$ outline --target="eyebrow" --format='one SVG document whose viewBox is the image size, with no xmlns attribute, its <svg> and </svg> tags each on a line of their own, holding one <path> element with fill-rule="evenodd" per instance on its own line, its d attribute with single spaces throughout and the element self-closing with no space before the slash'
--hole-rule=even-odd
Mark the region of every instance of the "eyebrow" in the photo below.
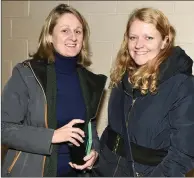
<svg viewBox="0 0 194 178">
<path fill-rule="evenodd" d="M 128 34 L 130 35 L 135 36 L 139 36 L 131 33 L 130 33 Z"/>
<path fill-rule="evenodd" d="M 63 25 L 59 26 L 60 28 L 64 27 L 68 27 L 69 28 L 71 26 L 67 25 Z M 78 28 L 83 29 L 83 28 L 79 26 L 75 28 L 78 29 Z"/>
<path fill-rule="evenodd" d="M 153 38 L 154 34 L 143 34 L 143 36 L 152 36 Z M 131 33 L 130 33 L 128 34 L 130 35 L 135 36 L 139 36 Z"/>
</svg>

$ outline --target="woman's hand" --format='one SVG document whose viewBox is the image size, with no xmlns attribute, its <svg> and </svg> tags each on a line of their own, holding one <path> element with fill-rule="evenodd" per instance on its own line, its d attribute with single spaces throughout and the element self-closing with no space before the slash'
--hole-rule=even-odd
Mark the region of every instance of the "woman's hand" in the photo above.
<svg viewBox="0 0 194 178">
<path fill-rule="evenodd" d="M 82 159 L 87 162 L 83 165 L 80 165 L 74 164 L 71 162 L 69 163 L 71 167 L 77 169 L 81 170 L 86 169 L 92 169 L 92 168 L 98 157 L 98 153 L 94 150 L 91 150 L 90 154 L 89 154 Z"/>
<path fill-rule="evenodd" d="M 81 138 L 84 137 L 85 137 L 84 130 L 83 132 L 80 128 L 76 128 L 72 127 L 74 125 L 78 123 L 84 123 L 84 121 L 80 119 L 73 119 L 73 120 L 69 122 L 69 123 L 62 127 L 54 131 L 54 133 L 52 139 L 52 143 L 53 143 L 70 142 L 75 145 L 77 146 L 81 146 L 80 145 L 78 142 L 78 141 L 83 143 L 85 141 Z"/>
</svg>

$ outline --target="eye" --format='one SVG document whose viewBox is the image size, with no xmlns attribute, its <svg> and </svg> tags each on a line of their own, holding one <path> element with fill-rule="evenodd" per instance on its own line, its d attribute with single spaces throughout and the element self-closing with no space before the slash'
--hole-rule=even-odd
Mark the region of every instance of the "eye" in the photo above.
<svg viewBox="0 0 194 178">
<path fill-rule="evenodd" d="M 133 41 L 137 38 L 133 36 L 132 36 L 128 38 L 132 41 Z"/>
<path fill-rule="evenodd" d="M 80 30 L 76 30 L 77 35 L 78 34 L 82 34 L 82 31 Z"/>
<path fill-rule="evenodd" d="M 154 38 L 150 36 L 146 37 L 146 40 L 153 40 Z"/>
<path fill-rule="evenodd" d="M 63 29 L 62 32 L 67 33 L 68 33 L 68 29 Z"/>
</svg>

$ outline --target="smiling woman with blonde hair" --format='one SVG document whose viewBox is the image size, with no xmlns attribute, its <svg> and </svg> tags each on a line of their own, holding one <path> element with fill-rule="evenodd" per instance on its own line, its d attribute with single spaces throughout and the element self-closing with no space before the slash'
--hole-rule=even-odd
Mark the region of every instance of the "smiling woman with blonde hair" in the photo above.
<svg viewBox="0 0 194 178">
<path fill-rule="evenodd" d="M 132 176 L 145 177 L 182 177 L 194 167 L 194 142 L 191 141 L 194 134 L 194 78 L 192 75 L 192 69 L 193 61 L 180 46 L 174 46 L 175 34 L 175 30 L 167 18 L 161 11 L 151 8 L 143 8 L 133 11 L 129 18 L 121 47 L 119 51 L 113 68 L 111 74 L 111 82 L 110 86 L 112 89 L 109 101 L 108 110 L 108 124 L 101 137 L 101 150 L 99 159 L 95 166 L 94 173 L 99 176 L 104 176 L 109 177 L 113 176 L 128 177 Z"/>
<path fill-rule="evenodd" d="M 147 93 L 149 89 L 151 92 L 155 92 L 157 88 L 157 77 L 160 64 L 167 58 L 171 50 L 174 45 L 175 35 L 175 30 L 173 26 L 169 22 L 166 16 L 160 11 L 155 9 L 148 8 L 144 8 L 140 10 L 135 10 L 128 21 L 122 44 L 117 56 L 115 68 L 112 70 L 111 77 L 111 86 L 115 86 L 121 79 L 123 74 L 127 69 L 131 74 L 131 81 L 135 87 L 140 88 L 142 93 Z M 142 21 L 148 24 L 153 24 L 159 33 L 158 34 L 163 41 L 163 45 L 161 49 L 156 49 L 151 51 L 151 53 L 148 53 L 150 61 L 144 65 L 141 65 L 145 63 L 141 61 L 139 63 L 133 59 L 133 55 L 134 55 L 139 51 L 135 50 L 132 55 L 129 55 L 130 51 L 128 49 L 128 45 L 134 45 L 137 40 L 137 36 L 129 33 L 130 28 L 135 19 Z M 145 40 L 150 41 L 155 41 L 152 36 L 145 36 Z M 149 50 L 149 48 L 145 50 L 147 51 L 139 52 L 139 55 L 144 57 L 144 53 L 146 54 Z M 156 45 L 148 42 L 147 45 L 152 45 Z M 148 80 L 150 80 L 150 85 L 148 88 Z M 154 47 L 157 48 L 157 46 Z"/>
<path fill-rule="evenodd" d="M 13 72 L 3 91 L 2 98 L 2 127 L 1 131 L 2 137 L 2 144 L 6 144 L 9 148 L 2 167 L 2 177 L 72 177 L 83 176 L 87 173 L 87 169 L 91 169 L 98 156 L 99 148 L 99 140 L 96 129 L 96 119 L 97 111 L 106 81 L 107 76 L 94 74 L 85 68 L 91 64 L 89 57 L 89 29 L 87 23 L 82 15 L 74 8 L 65 4 L 60 4 L 51 11 L 46 19 L 41 32 L 37 51 L 31 55 L 32 59 L 26 60 L 18 64 L 14 67 Z"/>
</svg>

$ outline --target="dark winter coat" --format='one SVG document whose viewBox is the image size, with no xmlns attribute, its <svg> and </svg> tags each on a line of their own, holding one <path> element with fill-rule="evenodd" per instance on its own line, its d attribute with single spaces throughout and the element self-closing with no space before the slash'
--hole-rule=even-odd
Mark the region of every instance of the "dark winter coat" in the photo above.
<svg viewBox="0 0 194 178">
<path fill-rule="evenodd" d="M 34 59 L 17 64 L 14 68 L 12 76 L 6 85 L 2 94 L 2 117 L 1 130 L 2 144 L 6 144 L 9 148 L 2 167 L 2 176 L 23 177 L 34 177 L 49 176 L 56 177 L 57 155 L 56 147 L 51 142 L 54 131 L 56 128 L 56 109 L 55 105 L 56 101 L 56 82 L 54 64 L 49 64 L 44 60 Z M 82 67 L 78 66 L 77 70 L 84 100 L 86 107 L 86 116 L 85 123 L 92 122 L 93 148 L 99 152 L 99 142 L 96 130 L 95 118 L 106 81 L 106 76 L 94 74 Z"/>
<path fill-rule="evenodd" d="M 193 62 L 189 56 L 179 47 L 175 47 L 168 59 L 161 64 L 160 69 L 158 93 L 154 95 L 150 93 L 142 95 L 139 90 L 133 90 L 131 85 L 128 81 L 128 74 L 126 73 L 118 87 L 113 88 L 110 96 L 108 108 L 108 125 L 115 131 L 121 134 L 124 139 L 126 148 L 128 167 L 123 168 L 123 172 L 128 169 L 133 171 L 139 175 L 159 177 L 160 176 L 174 176 L 179 177 L 183 176 L 194 167 L 194 86 L 194 78 L 192 75 L 192 66 Z M 167 154 L 157 166 L 151 166 L 140 164 L 134 160 L 134 156 L 131 150 L 131 142 L 147 148 L 157 149 L 161 149 L 167 152 Z M 106 129 L 101 138 L 101 144 L 106 142 Z M 119 167 L 115 164 L 115 171 Z M 106 153 L 105 157 L 110 154 Z M 128 125 L 126 128 L 126 121 Z M 108 160 L 110 158 L 104 158 Z M 114 174 L 118 176 L 120 174 Z M 119 161 L 117 163 L 119 166 Z"/>
</svg>

